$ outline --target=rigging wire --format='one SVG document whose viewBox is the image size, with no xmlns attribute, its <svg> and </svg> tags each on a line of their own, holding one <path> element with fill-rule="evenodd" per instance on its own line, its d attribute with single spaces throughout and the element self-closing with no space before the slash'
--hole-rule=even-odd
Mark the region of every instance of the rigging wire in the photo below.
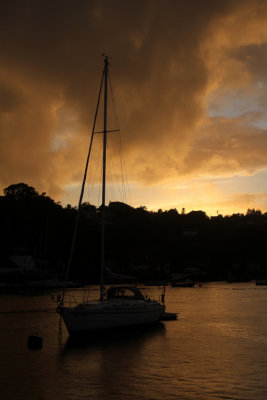
<svg viewBox="0 0 267 400">
<path fill-rule="evenodd" d="M 117 197 L 118 197 L 122 200 L 120 201 L 126 202 L 127 198 L 125 191 L 125 187 L 123 183 L 124 182 L 121 182 L 119 178 L 121 174 L 117 172 L 116 165 L 114 166 L 112 155 L 112 154 L 109 150 L 108 152 L 108 161 L 110 166 L 109 171 L 111 171 L 109 175 L 110 177 L 109 181 L 110 183 L 110 196 L 112 199 L 112 195 L 115 202 L 116 198 L 116 193 L 118 193 Z"/>
<path fill-rule="evenodd" d="M 113 122 L 117 128 L 113 130 L 119 133 L 118 141 L 113 141 L 113 148 L 117 148 L 117 153 L 111 150 L 112 146 L 107 146 L 107 160 L 109 164 L 109 168 L 107 168 L 108 180 L 108 196 L 111 202 L 116 200 L 116 192 L 118 198 L 122 201 L 131 205 L 131 199 L 129 185 L 126 170 L 126 165 L 123 152 L 122 139 L 120 128 L 119 121 L 110 74 L 108 71 L 108 83 L 110 91 L 110 104 L 113 111 L 108 115 L 113 116 Z M 100 164 L 101 152 L 95 152 L 95 150 L 100 144 L 95 139 L 94 144 L 94 151 L 97 156 L 90 165 L 87 181 L 88 187 L 88 200 L 89 204 L 93 204 L 100 205 L 101 187 L 101 179 Z M 114 164 L 113 159 L 117 158 L 119 159 L 119 167 L 117 167 L 117 163 Z M 101 132 L 95 132 L 96 133 L 103 133 Z"/>
<path fill-rule="evenodd" d="M 101 171 L 101 153 L 100 148 L 97 154 L 97 159 L 96 157 L 93 163 L 91 163 L 89 176 L 87 180 L 88 186 L 88 199 L 95 199 L 96 204 L 99 205 L 99 201 L 101 189 L 101 183 L 100 185 L 101 177 L 100 179 L 101 174 L 100 169 Z M 94 147 L 95 149 L 101 145 L 95 142 Z M 93 200 L 90 201 L 92 202 L 89 201 L 90 204 L 92 204 Z M 94 166 L 94 174 L 93 171 L 93 164 Z"/>
<path fill-rule="evenodd" d="M 123 189 L 124 191 L 125 201 L 127 204 L 127 196 L 128 198 L 129 196 L 129 201 L 130 205 L 132 204 L 128 179 L 126 170 L 126 166 L 124 158 L 122 142 L 122 137 L 121 137 L 119 121 L 115 100 L 112 84 L 110 73 L 108 73 L 108 78 L 110 90 L 112 104 L 114 109 L 115 121 L 116 125 L 118 126 L 119 142 L 119 154 L 120 162 L 121 176 Z M 128 192 L 128 196 L 127 195 L 127 190 Z"/>
<path fill-rule="evenodd" d="M 127 200 L 127 193 L 128 191 L 129 202 L 130 206 L 132 204 L 130 192 L 129 183 L 126 171 L 126 166 L 123 152 L 122 141 L 121 135 L 119 135 L 120 145 L 120 153 L 121 167 L 123 184 L 124 186 L 123 185 L 125 192 L 125 196 Z M 124 169 L 125 171 L 125 176 L 124 178 L 123 171 Z M 126 186 L 124 182 L 124 180 L 126 182 Z"/>
</svg>

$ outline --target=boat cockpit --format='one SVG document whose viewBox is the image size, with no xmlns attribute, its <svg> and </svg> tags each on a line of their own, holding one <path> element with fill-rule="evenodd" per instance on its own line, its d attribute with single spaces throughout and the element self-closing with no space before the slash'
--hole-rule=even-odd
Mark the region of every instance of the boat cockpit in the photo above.
<svg viewBox="0 0 267 400">
<path fill-rule="evenodd" d="M 107 299 L 120 298 L 124 298 L 138 300 L 145 300 L 145 298 L 137 287 L 120 286 L 117 286 L 109 288 L 106 295 Z"/>
</svg>

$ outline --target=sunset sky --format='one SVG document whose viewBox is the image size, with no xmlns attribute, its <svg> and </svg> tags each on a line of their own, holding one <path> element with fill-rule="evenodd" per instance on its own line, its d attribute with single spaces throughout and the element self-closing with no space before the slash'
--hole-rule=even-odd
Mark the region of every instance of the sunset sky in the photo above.
<svg viewBox="0 0 267 400">
<path fill-rule="evenodd" d="M 243 213 L 250 207 L 267 211 L 267 1 L 255 0 L 155 0 L 147 1 L 87 0 L 8 1 L 0 3 L 0 47 L 1 51 L 0 72 L 0 178 L 1 190 L 13 183 L 24 182 L 64 204 L 77 204 L 103 66 L 102 52 L 112 56 L 110 70 L 123 150 L 129 194 L 127 201 L 134 207 L 145 206 L 150 210 L 175 208 L 179 211 L 204 210 L 209 215 Z M 85 201 L 97 202 L 96 197 L 90 199 L 90 187 L 86 190 Z M 110 129 L 118 128 L 118 123 L 113 121 L 110 113 Z M 119 134 L 112 134 L 112 140 L 120 143 Z"/>
</svg>

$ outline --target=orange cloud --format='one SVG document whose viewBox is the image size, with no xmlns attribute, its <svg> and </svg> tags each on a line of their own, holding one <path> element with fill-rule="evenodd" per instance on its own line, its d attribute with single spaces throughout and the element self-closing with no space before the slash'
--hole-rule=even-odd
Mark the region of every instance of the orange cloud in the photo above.
<svg viewBox="0 0 267 400">
<path fill-rule="evenodd" d="M 101 52 L 106 52 L 112 56 L 111 66 L 112 82 L 117 103 L 129 181 L 146 186 L 175 183 L 186 177 L 215 175 L 220 176 L 236 173 L 250 173 L 266 168 L 265 158 L 266 148 L 265 129 L 256 126 L 259 115 L 246 110 L 237 117 L 226 115 L 214 118 L 207 111 L 214 98 L 219 108 L 224 104 L 229 93 L 245 92 L 247 96 L 253 95 L 256 102 L 255 107 L 263 108 L 266 101 L 258 84 L 264 85 L 266 80 L 267 6 L 261 1 L 233 1 L 215 2 L 210 0 L 179 2 L 167 0 L 125 2 L 121 1 L 80 1 L 76 3 L 69 1 L 46 2 L 12 1 L 5 4 L 0 17 L 2 32 L 0 40 L 2 62 L 0 72 L 0 172 L 0 183 L 3 188 L 9 184 L 24 181 L 60 200 L 67 187 L 80 180 L 88 146 L 102 66 Z"/>
</svg>

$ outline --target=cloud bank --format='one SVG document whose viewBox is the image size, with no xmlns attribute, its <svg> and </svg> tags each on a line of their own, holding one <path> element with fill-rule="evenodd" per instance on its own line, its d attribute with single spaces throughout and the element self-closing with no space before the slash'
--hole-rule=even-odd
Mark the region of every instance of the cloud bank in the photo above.
<svg viewBox="0 0 267 400">
<path fill-rule="evenodd" d="M 200 176 L 229 176 L 233 174 L 252 174 L 267 167 L 267 124 L 263 117 L 267 99 L 265 93 L 267 73 L 267 4 L 261 1 L 231 0 L 216 2 L 210 0 L 168 1 L 102 1 L 84 0 L 28 1 L 7 1 L 1 5 L 0 20 L 2 31 L 0 38 L 1 57 L 0 70 L 0 182 L 2 187 L 22 180 L 60 200 L 64 187 L 80 180 L 86 155 L 103 64 L 101 53 L 111 54 L 111 74 L 118 111 L 129 180 L 142 185 L 155 185 L 173 182 Z"/>
</svg>

